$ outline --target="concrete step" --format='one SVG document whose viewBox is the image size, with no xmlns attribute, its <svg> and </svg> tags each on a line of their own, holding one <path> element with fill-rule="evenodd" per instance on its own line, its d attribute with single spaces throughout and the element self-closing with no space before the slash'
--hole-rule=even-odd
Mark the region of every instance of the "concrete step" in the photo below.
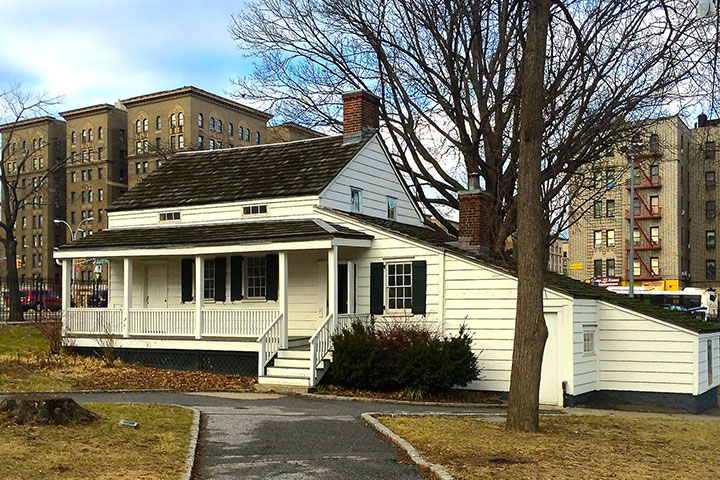
<svg viewBox="0 0 720 480">
<path fill-rule="evenodd" d="M 297 386 L 301 386 L 306 388 L 310 387 L 308 378 L 288 377 L 263 376 L 258 378 L 258 384 L 263 385 L 278 385 Z"/>
<path fill-rule="evenodd" d="M 303 350 L 281 350 L 277 352 L 277 358 L 282 359 L 305 359 L 309 361 L 310 357 L 310 352 Z"/>
<path fill-rule="evenodd" d="M 270 367 L 267 367 L 266 372 L 266 376 L 278 377 L 295 378 L 309 378 L 309 369 L 305 368 Z"/>
</svg>

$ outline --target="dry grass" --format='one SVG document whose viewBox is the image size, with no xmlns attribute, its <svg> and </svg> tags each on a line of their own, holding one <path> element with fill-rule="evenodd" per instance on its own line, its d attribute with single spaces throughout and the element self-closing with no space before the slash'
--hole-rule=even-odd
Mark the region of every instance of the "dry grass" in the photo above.
<svg viewBox="0 0 720 480">
<path fill-rule="evenodd" d="M 541 417 L 541 434 L 507 433 L 503 423 L 477 420 L 473 417 L 409 417 L 381 418 L 383 423 L 408 441 L 428 460 L 442 465 L 457 478 L 466 479 L 714 479 L 720 478 L 720 422 L 686 421 L 673 419 L 562 415 Z"/>
<path fill-rule="evenodd" d="M 33 354 L 37 354 L 48 351 L 48 343 L 33 325 L 0 325 L 0 355 Z"/>
<path fill-rule="evenodd" d="M 191 411 L 180 407 L 160 405 L 118 404 L 82 404 L 99 415 L 101 419 L 89 425 L 57 426 L 19 426 L 4 422 L 0 417 L 0 478 L 30 480 L 61 479 L 65 480 L 94 479 L 100 480 L 121 479 L 179 479 L 184 470 L 193 416 Z M 139 421 L 139 429 L 118 426 L 120 419 L 129 419 Z"/>
</svg>

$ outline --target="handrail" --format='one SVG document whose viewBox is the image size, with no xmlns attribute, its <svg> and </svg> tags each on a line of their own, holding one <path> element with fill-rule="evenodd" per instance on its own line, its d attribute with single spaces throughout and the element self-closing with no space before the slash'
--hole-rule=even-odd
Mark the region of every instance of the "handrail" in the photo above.
<svg viewBox="0 0 720 480">
<path fill-rule="evenodd" d="M 335 317 L 334 313 L 329 313 L 310 339 L 309 341 L 310 349 L 310 365 L 309 374 L 310 386 L 315 386 L 316 368 L 318 364 L 325 356 L 329 351 L 331 347 L 332 335 L 334 328 L 333 321 Z"/>
<path fill-rule="evenodd" d="M 265 368 L 271 359 L 276 355 L 280 348 L 281 341 L 282 325 L 283 314 L 279 314 L 276 318 L 256 340 L 259 344 L 258 361 L 258 375 L 259 377 L 264 375 Z"/>
</svg>

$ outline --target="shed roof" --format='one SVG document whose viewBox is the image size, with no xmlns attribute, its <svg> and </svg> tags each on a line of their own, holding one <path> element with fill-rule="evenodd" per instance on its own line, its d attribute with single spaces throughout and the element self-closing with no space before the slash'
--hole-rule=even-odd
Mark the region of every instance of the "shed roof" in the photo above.
<svg viewBox="0 0 720 480">
<path fill-rule="evenodd" d="M 104 250 L 118 248 L 164 248 L 168 247 L 242 244 L 263 243 L 269 241 L 296 241 L 326 239 L 338 237 L 349 238 L 372 239 L 370 235 L 341 226 L 311 219 L 304 220 L 284 220 L 250 221 L 210 225 L 172 225 L 157 227 L 126 228 L 103 230 L 60 247 L 62 251 L 85 250 Z"/>
<path fill-rule="evenodd" d="M 216 150 L 177 153 L 112 204 L 108 209 L 112 211 L 173 207 L 262 199 L 314 195 L 318 195 L 373 136 L 369 134 L 353 142 L 345 142 L 342 135 L 283 143 Z"/>
</svg>

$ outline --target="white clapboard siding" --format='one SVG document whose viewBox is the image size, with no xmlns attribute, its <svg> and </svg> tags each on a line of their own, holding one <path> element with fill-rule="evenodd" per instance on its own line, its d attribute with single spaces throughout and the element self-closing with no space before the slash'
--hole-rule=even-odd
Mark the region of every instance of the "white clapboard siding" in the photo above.
<svg viewBox="0 0 720 480">
<path fill-rule="evenodd" d="M 583 348 L 583 333 L 586 328 L 591 328 L 597 337 L 598 314 L 598 306 L 596 300 L 582 299 L 575 299 L 573 306 L 573 381 L 569 388 L 569 393 L 573 395 L 579 395 L 596 390 L 598 387 L 598 353 L 597 338 L 595 344 L 595 352 L 591 354 L 584 353 Z"/>
<path fill-rule="evenodd" d="M 701 394 L 712 388 L 717 387 L 720 383 L 720 333 L 714 333 L 699 335 L 698 342 L 698 394 Z M 708 364 L 708 341 L 712 342 L 712 382 L 709 382 L 710 378 Z"/>
<path fill-rule="evenodd" d="M 221 222 L 248 220 L 255 220 L 312 215 L 313 209 L 318 203 L 318 196 L 306 196 L 302 197 L 275 199 L 261 199 L 249 201 L 203 205 L 185 206 L 167 208 L 112 212 L 108 212 L 109 228 L 129 228 L 166 225 L 159 222 L 159 212 L 178 211 L 182 214 L 180 224 L 189 224 Z M 257 216 L 249 216 L 243 215 L 243 206 L 266 204 L 268 209 L 267 215 Z"/>
<path fill-rule="evenodd" d="M 693 357 L 697 342 L 697 334 L 649 317 L 603 302 L 598 302 L 598 335 L 597 342 L 599 353 L 598 378 L 598 388 L 605 390 L 644 391 L 658 392 L 695 393 L 694 370 L 694 362 Z"/>
<path fill-rule="evenodd" d="M 319 205 L 343 211 L 350 212 L 350 195 L 351 187 L 362 189 L 362 208 L 361 213 L 381 218 L 387 218 L 387 196 L 397 198 L 396 210 L 397 220 L 401 222 L 416 225 L 422 225 L 422 220 L 407 193 L 378 140 L 374 136 L 320 195 Z"/>
</svg>

